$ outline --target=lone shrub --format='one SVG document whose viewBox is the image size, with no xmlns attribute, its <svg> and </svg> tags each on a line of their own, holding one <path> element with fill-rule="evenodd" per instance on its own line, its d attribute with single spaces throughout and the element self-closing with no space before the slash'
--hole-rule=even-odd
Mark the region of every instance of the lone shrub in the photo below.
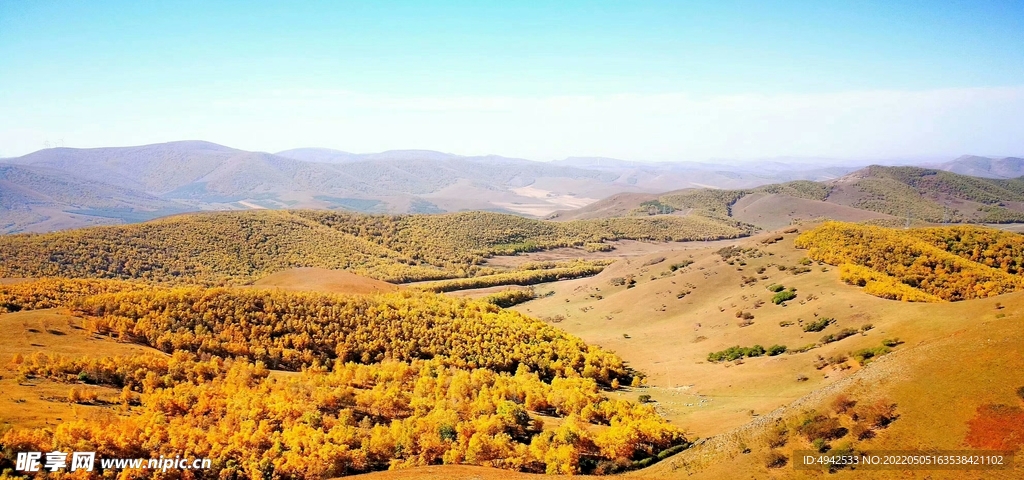
<svg viewBox="0 0 1024 480">
<path fill-rule="evenodd" d="M 825 344 L 835 342 L 854 335 L 858 333 L 858 330 L 849 328 L 840 331 L 836 333 L 832 334 L 825 335 L 820 341 L 820 343 Z"/>
<path fill-rule="evenodd" d="M 83 389 L 74 386 L 69 392 L 68 397 L 69 402 L 73 403 L 84 404 L 94 403 L 97 399 L 97 395 L 95 392 Z"/>
<path fill-rule="evenodd" d="M 765 462 L 765 466 L 770 469 L 781 468 L 786 466 L 788 462 L 788 457 L 780 452 L 772 450 L 768 453 Z"/>
<path fill-rule="evenodd" d="M 785 290 L 777 293 L 773 296 L 772 301 L 774 304 L 778 305 L 790 300 L 796 297 L 796 293 L 790 290 Z"/>
<path fill-rule="evenodd" d="M 863 419 L 868 426 L 881 429 L 886 427 L 896 420 L 899 416 L 896 412 L 897 405 L 893 403 L 889 403 L 884 400 L 880 400 L 870 405 L 853 413 L 853 417 L 857 420 Z"/>
<path fill-rule="evenodd" d="M 766 442 L 770 448 L 779 448 L 785 445 L 788 441 L 788 428 L 781 426 L 771 430 L 767 433 Z"/>
<path fill-rule="evenodd" d="M 672 264 L 669 267 L 672 272 L 673 270 L 673 272 L 686 267 L 693 263 L 693 260 L 684 260 L 684 261 Z"/>
<path fill-rule="evenodd" d="M 883 339 L 882 344 L 886 347 L 895 347 L 903 343 L 903 342 L 898 339 L 900 338 L 892 338 L 890 339 Z"/>
<path fill-rule="evenodd" d="M 837 414 L 841 414 L 845 413 L 855 406 L 857 402 L 845 394 L 841 394 L 833 400 L 832 405 L 833 409 Z"/>
<path fill-rule="evenodd" d="M 842 426 L 838 418 L 821 414 L 816 414 L 805 418 L 799 427 L 797 427 L 797 432 L 802 435 L 810 441 L 817 439 L 822 439 L 826 441 L 839 439 L 845 436 L 849 432 L 846 428 Z"/>
<path fill-rule="evenodd" d="M 768 348 L 767 354 L 770 356 L 774 356 L 779 355 L 786 352 L 787 347 L 783 345 L 774 345 Z"/>
<path fill-rule="evenodd" d="M 853 353 L 853 356 L 861 365 L 865 365 L 870 362 L 873 358 L 881 356 L 891 352 L 891 348 L 884 346 L 869 348 L 858 350 Z"/>
<path fill-rule="evenodd" d="M 825 329 L 829 325 L 835 322 L 835 319 L 830 317 L 823 317 L 818 319 L 803 326 L 803 330 L 806 332 L 819 332 Z"/>
</svg>

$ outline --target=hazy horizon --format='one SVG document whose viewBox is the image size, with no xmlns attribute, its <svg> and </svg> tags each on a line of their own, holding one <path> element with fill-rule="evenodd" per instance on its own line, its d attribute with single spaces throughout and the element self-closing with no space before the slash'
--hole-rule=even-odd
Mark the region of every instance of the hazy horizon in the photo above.
<svg viewBox="0 0 1024 480">
<path fill-rule="evenodd" d="M 237 150 L 278 155 L 293 151 L 308 150 L 319 150 L 357 156 L 372 156 L 390 153 L 407 152 L 437 153 L 462 158 L 476 158 L 493 157 L 550 163 L 577 160 L 606 160 L 649 165 L 696 164 L 722 163 L 732 166 L 743 166 L 752 162 L 771 162 L 793 166 L 863 166 L 874 164 L 897 166 L 902 165 L 929 165 L 943 163 L 969 156 L 997 159 L 1006 158 L 1022 158 L 1024 155 L 981 155 L 973 153 L 966 153 L 954 156 L 936 155 L 909 155 L 893 157 L 861 158 L 847 158 L 808 156 L 783 156 L 736 158 L 713 158 L 686 160 L 656 160 L 577 155 L 551 159 L 540 159 L 511 156 L 493 152 L 479 155 L 470 155 L 454 152 L 414 148 L 402 148 L 373 152 L 357 152 L 336 148 L 316 146 L 302 146 L 275 151 L 251 150 L 201 139 L 182 139 L 162 142 L 132 145 L 105 145 L 90 147 L 81 147 L 53 144 L 16 156 L 0 156 L 0 160 L 11 160 L 46 150 L 57 149 L 74 149 L 79 150 L 121 148 L 135 148 L 168 144 L 195 142 L 209 143 Z"/>
<path fill-rule="evenodd" d="M 0 6 L 0 55 L 4 88 L 0 93 L 0 157 L 16 157 L 51 145 L 82 148 L 149 144 L 196 138 L 240 149 L 271 152 L 308 146 L 355 152 L 422 149 L 474 156 L 491 154 L 545 161 L 574 156 L 650 161 L 753 160 L 779 157 L 852 159 L 955 158 L 961 155 L 1016 156 L 1024 149 L 1024 11 L 1019 2 L 991 2 L 941 6 L 749 4 L 679 5 L 672 2 L 633 4 L 568 2 L 542 7 L 457 3 L 423 5 L 406 2 L 369 5 L 328 3 L 293 6 L 233 6 L 226 4 L 144 5 L 115 2 L 79 4 L 4 1 Z"/>
</svg>

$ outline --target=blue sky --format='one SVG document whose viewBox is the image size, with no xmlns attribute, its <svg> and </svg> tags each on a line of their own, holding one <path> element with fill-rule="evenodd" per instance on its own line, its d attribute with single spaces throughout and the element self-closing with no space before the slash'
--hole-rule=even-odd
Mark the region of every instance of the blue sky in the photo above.
<svg viewBox="0 0 1024 480">
<path fill-rule="evenodd" d="M 321 146 L 359 152 L 421 147 L 471 155 L 491 153 L 545 160 L 572 155 L 601 155 L 643 160 L 690 160 L 787 156 L 857 158 L 975 154 L 1024 155 L 1024 2 L 441 2 L 236 2 L 60 2 L 3 0 L 0 11 L 0 156 L 20 155 L 56 143 L 78 147 L 139 144 L 184 139 L 204 139 L 240 148 L 271 151 L 303 146 Z"/>
</svg>

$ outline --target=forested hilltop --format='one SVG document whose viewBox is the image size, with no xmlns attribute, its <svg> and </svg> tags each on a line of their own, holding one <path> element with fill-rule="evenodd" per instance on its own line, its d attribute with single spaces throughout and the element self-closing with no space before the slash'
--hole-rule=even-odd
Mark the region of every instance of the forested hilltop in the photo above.
<svg viewBox="0 0 1024 480">
<path fill-rule="evenodd" d="M 677 216 L 654 218 L 622 218 L 565 222 L 548 222 L 499 213 L 476 212 L 436 215 L 368 215 L 311 211 L 258 211 L 185 214 L 133 225 L 98 227 L 45 234 L 0 235 L 0 277 L 53 277 L 135 279 L 160 283 L 245 284 L 265 275 L 291 267 L 318 267 L 348 270 L 385 281 L 402 282 L 467 277 L 498 273 L 481 265 L 486 257 L 560 247 L 579 247 L 600 250 L 610 248 L 602 242 L 621 239 L 667 241 L 731 239 L 748 234 L 749 229 L 699 216 Z"/>
<path fill-rule="evenodd" d="M 213 477 L 314 479 L 391 468 L 449 463 L 485 465 L 522 471 L 556 473 L 612 473 L 681 449 L 687 443 L 680 429 L 661 418 L 652 406 L 609 398 L 601 391 L 643 381 L 619 357 L 542 322 L 486 303 L 410 291 L 372 296 L 309 294 L 222 288 L 144 286 L 112 280 L 45 280 L 0 286 L 0 303 L 14 312 L 62 305 L 92 334 L 152 347 L 168 354 L 69 357 L 41 352 L 9 359 L 21 382 L 49 381 L 69 384 L 68 402 L 109 406 L 121 415 L 79 416 L 46 428 L 13 428 L 0 435 L 2 452 L 66 450 L 88 445 L 103 457 L 153 458 L 183 454 L 213 460 Z M 301 372 L 296 375 L 274 374 L 271 369 Z"/>
<path fill-rule="evenodd" d="M 871 166 L 830 181 L 797 181 L 745 189 L 683 189 L 645 198 L 627 195 L 614 196 L 577 210 L 558 212 L 549 219 L 581 219 L 612 216 L 627 217 L 661 215 L 682 212 L 696 213 L 707 217 L 740 222 L 768 229 L 777 228 L 792 220 L 822 218 L 852 221 L 872 219 L 895 221 L 899 219 L 937 223 L 944 222 L 1014 223 L 1024 221 L 1024 178 L 1007 179 L 979 178 L 931 168 Z"/>
<path fill-rule="evenodd" d="M 865 288 L 866 292 L 885 298 L 913 301 L 954 301 L 988 297 L 1024 289 L 1024 235 L 987 228 L 968 226 L 897 229 L 840 222 L 828 222 L 799 236 L 796 241 L 796 246 L 808 249 L 808 256 L 812 259 L 839 266 L 842 280 Z"/>
</svg>

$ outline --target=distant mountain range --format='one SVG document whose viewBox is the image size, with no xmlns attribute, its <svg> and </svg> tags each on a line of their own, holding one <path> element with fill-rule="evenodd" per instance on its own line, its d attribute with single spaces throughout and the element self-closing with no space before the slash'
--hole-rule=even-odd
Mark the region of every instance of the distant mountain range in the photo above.
<svg viewBox="0 0 1024 480">
<path fill-rule="evenodd" d="M 497 156 L 464 156 L 427 150 L 403 150 L 361 154 L 321 148 L 302 148 L 273 153 L 251 152 L 202 141 L 183 141 L 141 146 L 85 149 L 50 148 L 19 157 L 0 160 L 0 232 L 40 232 L 88 225 L 133 222 L 180 212 L 203 210 L 312 208 L 349 210 L 365 213 L 430 213 L 470 210 L 498 211 L 542 218 L 558 210 L 573 210 L 620 193 L 647 195 L 688 188 L 748 189 L 762 185 L 797 180 L 827 181 L 839 178 L 855 170 L 851 167 L 763 162 L 756 164 L 678 163 L 647 163 L 597 157 L 571 157 L 560 161 L 542 162 Z M 1021 169 L 1021 158 L 962 157 L 939 168 L 945 170 L 995 178 L 1012 176 Z"/>
</svg>

